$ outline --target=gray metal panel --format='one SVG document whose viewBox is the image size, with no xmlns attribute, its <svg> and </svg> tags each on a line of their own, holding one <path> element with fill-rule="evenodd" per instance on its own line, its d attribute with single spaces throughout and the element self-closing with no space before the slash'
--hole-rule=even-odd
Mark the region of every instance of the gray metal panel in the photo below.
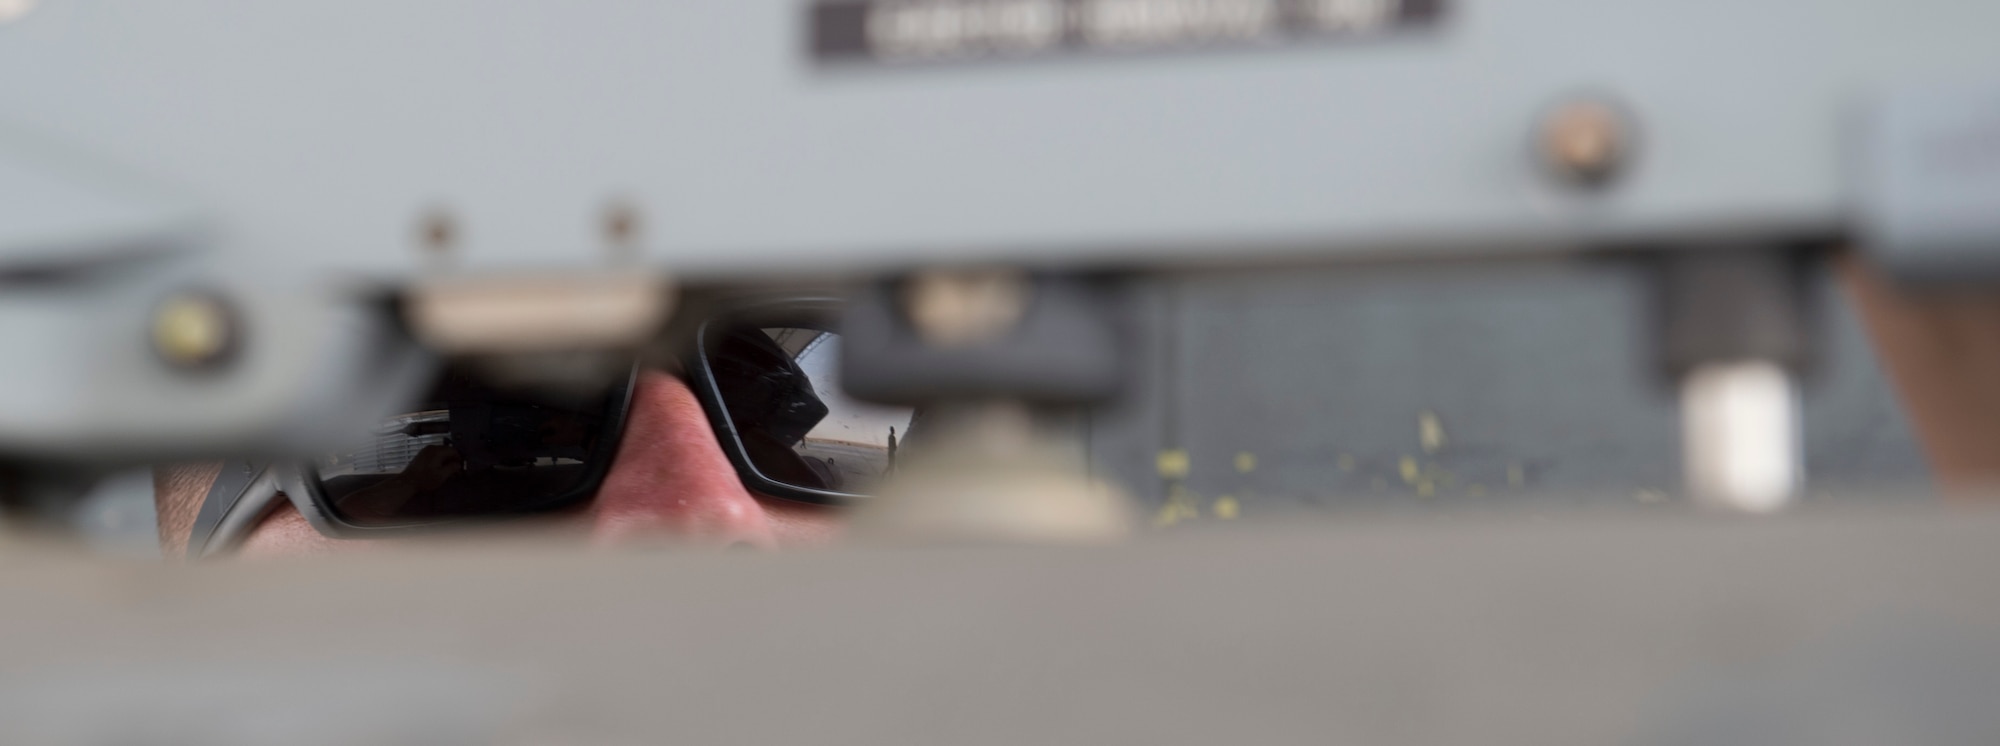
<svg viewBox="0 0 2000 746">
<path fill-rule="evenodd" d="M 649 226 L 645 250 L 653 260 L 690 273 L 749 272 L 955 259 L 1159 261 L 1173 256 L 1345 252 L 1390 246 L 1484 248 L 1581 242 L 1693 230 L 1824 231 L 1839 227 L 1849 207 L 1845 129 L 1856 102 L 1882 89 L 2000 67 L 1999 4 L 1958 0 L 1774 0 L 1760 3 L 1545 0 L 1455 3 L 1439 34 L 1349 45 L 857 74 L 817 71 L 804 60 L 803 5 L 779 0 L 553 4 L 459 0 L 369 4 L 53 0 L 0 32 L 0 120 L 181 189 L 221 217 L 231 248 L 372 275 L 416 272 L 415 222 L 434 205 L 456 210 L 464 226 L 463 265 L 482 267 L 592 264 L 605 252 L 595 222 L 614 196 L 635 203 Z M 1526 155 L 1531 119 L 1557 97 L 1584 90 L 1609 92 L 1636 114 L 1643 131 L 1643 159 L 1613 194 L 1589 200 L 1549 187 Z"/>
<path fill-rule="evenodd" d="M 103 264 L 85 273 L 0 287 L 0 406 L 0 452 L 10 456 L 64 460 L 182 459 L 248 451 L 263 453 L 325 450 L 346 440 L 417 393 L 435 361 L 403 334 L 379 307 L 357 301 L 349 287 L 290 276 L 285 262 L 245 260 L 218 267 L 195 256 L 183 255 Z M 240 352 L 215 371 L 186 371 L 169 366 L 154 347 L 155 312 L 165 299 L 192 288 L 214 291 L 233 305 L 241 321 Z"/>
<path fill-rule="evenodd" d="M 1231 498 L 1242 516 L 1300 509 L 1424 510 L 1482 505 L 1499 508 L 1632 504 L 1680 499 L 1680 424 L 1672 388 L 1655 364 L 1644 265 L 1635 262 L 1465 261 L 1206 274 L 1162 279 L 1148 287 L 1144 361 L 1129 398 L 1095 418 L 1091 441 L 1094 466 L 1125 484 L 1159 515 L 1176 494 L 1201 518 L 1214 520 L 1218 501 Z M 1929 482 L 1923 457 L 1866 337 L 1837 287 L 1817 282 L 1818 357 L 1802 389 L 1808 502 L 1840 501 L 1882 491 L 1915 498 Z M 1163 478 L 1156 466 L 1161 451 L 1184 450 L 1189 465 L 1185 478 Z M 1428 450 L 1422 434 L 1427 417 L 1442 437 Z"/>
<path fill-rule="evenodd" d="M 81 159 L 0 128 L 0 271 L 71 269 L 79 265 L 195 245 L 201 240 L 199 218 L 192 206 L 180 203 L 164 191 L 106 172 Z"/>
<path fill-rule="evenodd" d="M 1962 283 L 1990 279 L 2000 273 L 2000 84 L 1988 79 L 1980 84 L 1960 81 L 1901 92 L 1876 103 L 1867 122 L 1860 210 L 1867 247 L 1886 268 L 1909 279 Z"/>
</svg>

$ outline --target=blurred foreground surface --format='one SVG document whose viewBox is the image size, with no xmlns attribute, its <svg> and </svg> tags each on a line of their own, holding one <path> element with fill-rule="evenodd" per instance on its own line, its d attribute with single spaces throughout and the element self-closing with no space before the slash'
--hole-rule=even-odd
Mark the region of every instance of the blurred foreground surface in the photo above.
<svg viewBox="0 0 2000 746">
<path fill-rule="evenodd" d="M 1753 522 L 1657 513 L 1532 521 L 1513 516 L 1238 524 L 1162 534 L 1112 547 L 864 547 L 795 554 L 581 553 L 513 546 L 290 563 L 160 567 L 29 556 L 17 543 L 0 573 L 0 742 L 61 744 L 638 743 L 1010 744 L 1057 743 L 1915 744 L 2000 742 L 2000 598 L 1989 569 L 2000 563 L 2000 512 L 1846 508 Z"/>
</svg>

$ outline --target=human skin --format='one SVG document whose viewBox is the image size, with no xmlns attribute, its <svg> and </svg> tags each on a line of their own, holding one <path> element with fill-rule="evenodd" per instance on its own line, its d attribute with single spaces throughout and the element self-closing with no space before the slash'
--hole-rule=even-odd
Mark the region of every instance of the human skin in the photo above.
<svg viewBox="0 0 2000 746">
<path fill-rule="evenodd" d="M 668 541 L 702 546 L 776 548 L 826 543 L 838 534 L 841 514 L 835 509 L 756 496 L 746 489 L 720 447 L 696 397 L 684 382 L 661 371 L 643 371 L 637 381 L 625 430 L 614 461 L 594 498 L 584 505 L 533 522 L 534 528 L 600 545 L 642 541 Z M 238 554 L 247 557 L 295 556 L 364 550 L 378 544 L 405 544 L 410 539 L 368 540 L 336 539 L 320 534 L 285 500 L 247 536 Z M 200 501 L 161 493 L 155 496 L 162 511 L 188 511 L 189 516 L 162 517 L 162 523 L 188 524 Z M 170 557 L 177 554 L 171 540 L 164 545 Z M 208 484 L 198 482 L 195 486 L 205 494 Z"/>
</svg>

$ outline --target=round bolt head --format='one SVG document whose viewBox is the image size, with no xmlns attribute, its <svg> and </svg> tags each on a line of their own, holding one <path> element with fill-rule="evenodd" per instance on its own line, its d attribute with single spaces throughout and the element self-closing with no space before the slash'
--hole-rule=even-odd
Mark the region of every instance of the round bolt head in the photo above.
<svg viewBox="0 0 2000 746">
<path fill-rule="evenodd" d="M 1614 177 L 1629 156 L 1632 145 L 1632 128 L 1624 114 L 1615 106 L 1597 100 L 1580 100 L 1562 104 L 1549 111 L 1542 119 L 1537 135 L 1536 147 L 1542 163 L 1557 175 L 1571 182 L 1588 186 L 1602 185 Z"/>
<path fill-rule="evenodd" d="M 444 256 L 458 239 L 458 228 L 456 220 L 451 213 L 442 209 L 434 209 L 421 216 L 417 226 L 417 236 L 423 249 L 435 256 Z"/>
<path fill-rule="evenodd" d="M 606 241 L 615 246 L 628 246 L 638 238 L 640 231 L 640 218 L 637 209 L 628 203 L 619 202 L 609 205 L 604 212 L 603 221 L 604 236 Z"/>
<path fill-rule="evenodd" d="M 187 292 L 170 297 L 156 308 L 152 320 L 152 342 L 157 355 L 172 367 L 187 370 L 210 369 L 224 362 L 235 348 L 238 330 L 233 311 L 219 296 L 204 292 Z"/>
</svg>

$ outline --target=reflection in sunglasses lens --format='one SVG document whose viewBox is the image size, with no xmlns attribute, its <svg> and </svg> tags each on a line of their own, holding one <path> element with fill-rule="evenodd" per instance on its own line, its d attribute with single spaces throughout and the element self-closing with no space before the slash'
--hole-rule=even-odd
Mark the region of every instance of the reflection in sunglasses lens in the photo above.
<svg viewBox="0 0 2000 746">
<path fill-rule="evenodd" d="M 379 425 L 368 442 L 352 449 L 324 456 L 316 462 L 320 489 L 329 508 L 342 519 L 359 526 L 405 525 L 458 517 L 511 513 L 551 507 L 573 501 L 592 480 L 591 468 L 615 446 L 615 423 L 624 399 L 626 381 L 594 395 L 561 398 L 496 388 L 461 369 L 448 370 L 427 397 L 423 409 L 393 418 Z"/>
<path fill-rule="evenodd" d="M 865 494 L 893 468 L 899 440 L 906 441 L 913 418 L 911 408 L 879 406 L 853 400 L 843 393 L 837 376 L 840 336 L 814 328 L 749 326 L 710 337 L 705 351 L 716 387 L 740 445 L 758 472 L 769 480 L 792 487 L 850 494 Z"/>
</svg>

